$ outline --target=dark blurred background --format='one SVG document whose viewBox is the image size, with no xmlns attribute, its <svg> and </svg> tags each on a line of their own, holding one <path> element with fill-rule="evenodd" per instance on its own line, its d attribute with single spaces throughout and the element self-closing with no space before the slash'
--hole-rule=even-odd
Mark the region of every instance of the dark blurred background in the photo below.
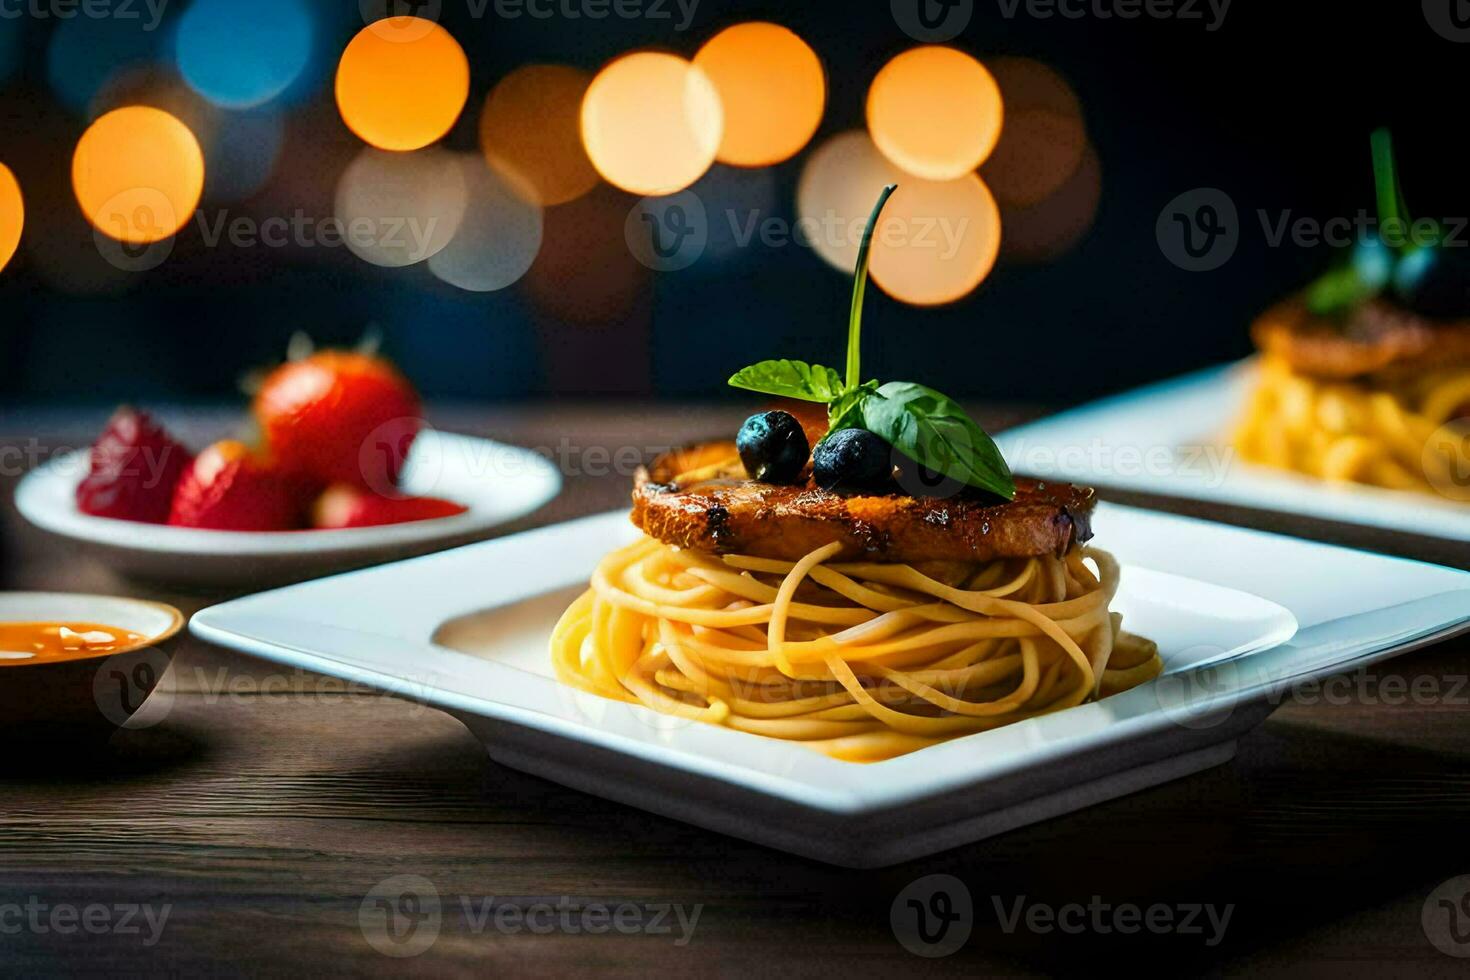
<svg viewBox="0 0 1470 980">
<path fill-rule="evenodd" d="M 1070 0 L 1080 17 L 1038 17 L 1006 0 L 976 0 L 968 26 L 950 43 L 982 59 L 1022 55 L 1051 65 L 1077 92 L 1102 179 L 1094 213 L 1081 201 L 1085 234 L 1045 260 L 1020 260 L 1007 251 L 978 291 L 944 308 L 913 308 L 870 290 L 864 373 L 923 380 L 958 396 L 1062 405 L 1247 353 L 1249 319 L 1331 260 L 1327 247 L 1272 246 L 1256 212 L 1324 220 L 1373 206 L 1367 135 L 1375 125 L 1393 126 L 1410 206 L 1441 218 L 1465 213 L 1462 93 L 1470 47 L 1437 33 L 1421 3 L 1235 0 L 1220 21 L 1207 4 L 1173 4 L 1176 16 L 1121 19 L 1112 0 Z M 805 248 L 752 246 L 705 257 L 684 271 L 656 273 L 634 262 L 623 239 L 623 219 L 637 198 L 603 185 L 582 200 L 547 209 L 543 249 L 527 277 L 500 293 L 470 294 L 439 281 L 423 266 L 379 269 L 345 250 L 208 247 L 194 221 L 184 227 L 164 265 L 127 274 L 102 261 L 68 183 L 71 154 L 106 86 L 126 86 L 169 39 L 125 37 L 137 22 L 70 39 L 58 55 L 54 35 L 80 22 L 24 13 L 40 0 L 0 0 L 0 159 L 16 173 L 27 201 L 26 231 L 17 255 L 0 274 L 0 396 L 6 403 L 217 400 L 233 396 L 244 369 L 278 360 L 296 330 L 329 344 L 354 342 L 371 323 L 383 332 L 386 347 L 429 397 L 491 400 L 608 395 L 723 398 L 728 373 L 750 360 L 783 355 L 840 364 L 850 279 Z M 539 60 L 595 69 L 631 48 L 653 46 L 688 56 L 724 26 L 758 18 L 789 26 L 813 47 L 828 70 L 829 102 L 817 136 L 800 155 L 761 174 L 712 172 L 709 186 L 777 216 L 794 217 L 796 184 L 810 152 L 832 134 L 863 126 L 865 91 L 878 68 L 917 42 L 899 28 L 888 0 L 789 3 L 699 0 L 687 31 L 668 20 L 472 16 L 462 0 L 444 0 L 440 21 L 467 50 L 472 72 L 470 101 L 446 145 L 471 151 L 485 94 L 511 68 Z M 335 180 L 362 145 L 337 115 L 330 82 L 338 53 L 364 24 L 357 0 L 317 0 L 318 34 L 313 64 L 279 108 L 285 134 L 272 175 L 245 198 L 204 204 L 242 214 L 332 213 Z M 1191 273 L 1171 262 L 1155 236 L 1160 213 L 1175 196 L 1204 186 L 1222 189 L 1239 209 L 1239 249 L 1217 270 Z M 187 8 L 176 0 L 165 7 L 165 25 Z"/>
</svg>

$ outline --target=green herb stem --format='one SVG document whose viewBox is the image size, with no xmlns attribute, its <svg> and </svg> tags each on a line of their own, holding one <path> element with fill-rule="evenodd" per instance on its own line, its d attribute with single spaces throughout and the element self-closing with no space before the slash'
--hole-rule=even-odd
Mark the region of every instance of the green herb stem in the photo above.
<svg viewBox="0 0 1470 980">
<path fill-rule="evenodd" d="M 884 187 L 869 218 L 860 242 L 856 267 L 850 315 L 846 367 L 846 389 L 856 389 L 861 384 L 860 367 L 861 333 L 861 320 L 867 280 L 871 243 L 879 217 L 887 202 L 898 187 L 895 183 Z"/>
</svg>

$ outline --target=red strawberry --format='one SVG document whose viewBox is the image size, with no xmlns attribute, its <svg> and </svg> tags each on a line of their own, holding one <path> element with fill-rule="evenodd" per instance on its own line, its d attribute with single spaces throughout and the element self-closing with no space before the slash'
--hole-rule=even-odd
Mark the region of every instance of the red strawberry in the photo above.
<svg viewBox="0 0 1470 980">
<path fill-rule="evenodd" d="M 253 410 L 271 454 L 286 470 L 308 476 L 320 484 L 344 483 L 391 495 L 410 446 L 423 424 L 418 394 L 389 361 L 371 354 L 328 350 L 282 365 L 265 379 L 255 397 Z"/>
<path fill-rule="evenodd" d="M 388 497 L 345 484 L 339 484 L 331 487 L 319 497 L 313 509 L 313 527 L 320 529 L 342 529 L 402 523 L 454 516 L 465 512 L 467 508 L 451 501 L 429 497 Z"/>
<path fill-rule="evenodd" d="M 225 440 L 207 447 L 183 476 L 176 488 L 168 523 L 175 526 L 240 531 L 270 531 L 291 530 L 301 527 L 304 494 L 302 484 L 254 455 L 239 441 Z"/>
<path fill-rule="evenodd" d="M 90 515 L 161 524 L 167 520 L 176 485 L 193 458 L 189 451 L 146 414 L 125 406 L 116 411 L 91 449 L 89 473 L 76 488 L 76 504 L 81 511 Z"/>
</svg>

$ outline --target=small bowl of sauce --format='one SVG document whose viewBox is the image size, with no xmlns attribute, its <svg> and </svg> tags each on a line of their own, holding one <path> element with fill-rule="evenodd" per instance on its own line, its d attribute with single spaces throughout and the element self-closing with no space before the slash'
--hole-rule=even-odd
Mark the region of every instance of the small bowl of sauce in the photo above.
<svg viewBox="0 0 1470 980">
<path fill-rule="evenodd" d="M 105 737 L 132 717 L 152 693 L 172 660 L 171 646 L 185 623 L 179 610 L 159 603 L 115 597 L 64 593 L 0 592 L 0 734 L 42 734 L 52 737 Z"/>
</svg>

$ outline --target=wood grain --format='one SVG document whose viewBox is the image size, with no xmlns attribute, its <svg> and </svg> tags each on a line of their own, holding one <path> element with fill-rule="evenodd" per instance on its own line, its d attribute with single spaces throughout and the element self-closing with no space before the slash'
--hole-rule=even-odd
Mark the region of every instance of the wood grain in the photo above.
<svg viewBox="0 0 1470 980">
<path fill-rule="evenodd" d="M 9 975 L 120 973 L 481 975 L 503 971 L 531 975 L 845 975 L 884 971 L 1044 976 L 1136 961 L 1167 972 L 1463 975 L 1462 965 L 1429 944 L 1419 922 L 1424 899 L 1439 882 L 1470 871 L 1463 837 L 1470 811 L 1470 639 L 1460 638 L 1354 676 L 1344 695 L 1305 691 L 1243 743 L 1231 765 L 965 848 L 878 872 L 852 872 L 808 862 L 576 793 L 493 764 L 459 722 L 434 710 L 189 642 L 178 656 L 157 726 L 119 734 L 108 747 L 82 757 L 35 745 L 13 747 L 0 774 L 0 969 Z M 568 458 L 586 460 L 588 447 L 655 449 L 729 428 L 729 411 L 583 408 L 443 413 L 442 425 L 556 450 L 564 432 L 580 435 Z M 1026 902 L 1211 903 L 1234 906 L 1222 943 L 1207 947 L 1202 936 L 1006 932 L 995 908 Z M 692 941 L 678 946 L 671 936 L 497 930 L 474 915 L 488 899 L 507 906 L 701 906 Z M 5 478 L 2 550 L 5 587 L 93 590 L 161 597 L 193 610 L 217 598 L 164 592 L 117 580 L 17 520 Z M 960 877 L 974 897 L 974 931 L 962 951 L 938 961 L 915 958 L 895 941 L 888 914 L 895 896 L 912 880 L 939 872 Z M 438 938 L 422 956 L 390 960 L 369 944 L 361 909 L 376 884 L 403 873 L 429 878 L 442 900 Z M 156 945 L 139 935 L 6 931 L 5 907 L 35 900 L 53 906 L 140 904 L 169 914 Z M 561 499 L 522 527 L 618 506 L 628 498 L 624 475 L 575 473 Z M 7 418 L 0 447 L 46 432 L 49 445 L 79 445 L 101 416 Z M 1360 534 L 1276 516 L 1277 528 L 1363 544 Z M 1434 698 L 1394 699 L 1389 677 L 1436 687 Z M 193 428 L 207 434 L 225 419 L 197 415 Z M 1400 552 L 1406 539 L 1378 542 Z"/>
</svg>

